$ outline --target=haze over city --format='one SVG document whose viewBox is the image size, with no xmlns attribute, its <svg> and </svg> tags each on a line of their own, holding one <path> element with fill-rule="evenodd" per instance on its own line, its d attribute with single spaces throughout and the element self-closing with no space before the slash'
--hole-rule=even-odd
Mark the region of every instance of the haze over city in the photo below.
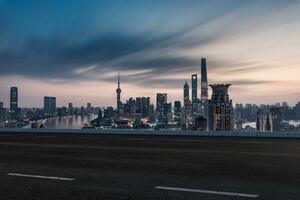
<svg viewBox="0 0 300 200">
<path fill-rule="evenodd" d="M 157 92 L 167 92 L 169 101 L 182 100 L 182 87 L 186 80 L 189 81 L 192 73 L 200 73 L 201 57 L 207 57 L 208 83 L 231 83 L 230 95 L 234 102 L 249 103 L 272 103 L 286 101 L 292 105 L 299 101 L 300 78 L 300 37 L 300 5 L 299 1 L 165 1 L 161 2 L 145 1 L 74 1 L 70 2 L 52 1 L 32 1 L 0 0 L 0 100 L 8 105 L 10 87 L 15 86 L 19 88 L 20 106 L 42 107 L 44 96 L 57 96 L 57 105 L 65 105 L 71 101 L 76 105 L 83 105 L 87 102 L 103 106 L 114 105 L 117 75 L 120 71 L 122 86 L 122 100 L 132 96 L 150 96 L 153 101 Z"/>
</svg>

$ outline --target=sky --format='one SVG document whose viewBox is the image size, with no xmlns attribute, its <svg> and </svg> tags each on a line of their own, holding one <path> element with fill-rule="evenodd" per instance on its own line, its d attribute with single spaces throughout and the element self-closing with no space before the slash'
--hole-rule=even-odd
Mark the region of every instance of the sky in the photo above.
<svg viewBox="0 0 300 200">
<path fill-rule="evenodd" d="M 168 93 L 168 101 L 183 100 L 183 86 L 186 80 L 190 83 L 191 74 L 197 73 L 200 79 L 200 59 L 206 57 L 209 84 L 224 83 L 232 83 L 229 93 L 234 102 L 264 104 L 287 101 L 291 106 L 300 100 L 300 0 L 271 0 L 267 1 L 253 0 L 163 0 L 159 1 L 145 0 L 71 0 L 0 0 L 0 100 L 8 107 L 10 87 L 15 86 L 19 87 L 19 105 L 29 107 L 42 107 L 44 96 L 57 96 L 57 105 L 62 106 L 72 101 L 75 107 L 91 102 L 95 106 L 116 106 L 117 73 L 121 74 L 122 102 L 131 97 L 150 96 L 154 104 L 156 93 Z M 200 87 L 197 94 L 200 95 Z"/>
</svg>

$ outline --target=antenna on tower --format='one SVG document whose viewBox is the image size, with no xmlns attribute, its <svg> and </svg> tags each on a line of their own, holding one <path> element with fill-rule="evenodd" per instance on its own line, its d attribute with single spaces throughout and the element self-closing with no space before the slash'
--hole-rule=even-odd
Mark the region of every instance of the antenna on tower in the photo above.
<svg viewBox="0 0 300 200">
<path fill-rule="evenodd" d="M 118 89 L 120 86 L 120 73 L 118 71 Z"/>
</svg>

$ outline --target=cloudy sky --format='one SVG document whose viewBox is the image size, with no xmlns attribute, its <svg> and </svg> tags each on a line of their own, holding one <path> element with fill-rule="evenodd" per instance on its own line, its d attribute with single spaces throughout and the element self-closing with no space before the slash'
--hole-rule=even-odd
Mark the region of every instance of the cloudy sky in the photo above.
<svg viewBox="0 0 300 200">
<path fill-rule="evenodd" d="M 190 79 L 192 73 L 200 73 L 200 57 L 207 57 L 208 77 L 209 83 L 232 83 L 230 94 L 234 102 L 251 103 L 270 103 L 286 101 L 293 105 L 300 100 L 300 2 L 284 0 L 257 1 L 213 0 L 176 1 L 166 0 L 159 1 L 147 0 L 88 0 L 42 0 L 0 0 L 0 100 L 8 106 L 10 86 L 19 86 L 20 106 L 42 106 L 44 96 L 57 96 L 58 105 L 66 105 L 68 101 L 78 106 L 91 102 L 96 106 L 115 105 L 115 93 L 117 73 L 121 74 L 122 99 L 139 96 L 149 96 L 154 100 L 156 92 L 167 92 L 169 101 L 182 100 L 182 88 L 185 81 Z"/>
</svg>

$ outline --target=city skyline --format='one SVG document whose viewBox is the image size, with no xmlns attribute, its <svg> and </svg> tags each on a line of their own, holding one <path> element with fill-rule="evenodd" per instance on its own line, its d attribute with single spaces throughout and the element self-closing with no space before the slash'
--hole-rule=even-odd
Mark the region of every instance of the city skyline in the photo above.
<svg viewBox="0 0 300 200">
<path fill-rule="evenodd" d="M 243 2 L 230 0 L 214 2 L 202 1 L 167 1 L 163 3 L 155 3 L 148 1 L 113 2 L 97 1 L 67 3 L 30 1 L 26 2 L 1 0 L 0 5 L 0 24 L 3 28 L 0 34 L 0 102 L 4 102 L 5 107 L 9 107 L 9 87 L 19 87 L 19 107 L 43 107 L 43 96 L 57 96 L 57 106 L 63 106 L 70 102 L 77 106 L 86 105 L 86 101 L 101 106 L 115 106 L 116 75 L 119 70 L 122 78 L 122 88 L 121 101 L 133 96 L 149 96 L 154 103 L 156 93 L 167 93 L 170 102 L 183 99 L 182 88 L 186 80 L 191 87 L 190 74 L 198 74 L 198 88 L 200 84 L 201 57 L 207 58 L 207 70 L 210 84 L 223 83 L 231 83 L 230 95 L 235 103 L 272 104 L 285 101 L 294 106 L 299 100 L 300 92 L 299 68 L 300 18 L 298 12 L 300 8 L 299 1 L 270 1 L 266 2 L 256 1 Z M 21 22 L 26 20 L 26 26 Z M 38 12 L 27 12 L 31 10 Z"/>
</svg>

